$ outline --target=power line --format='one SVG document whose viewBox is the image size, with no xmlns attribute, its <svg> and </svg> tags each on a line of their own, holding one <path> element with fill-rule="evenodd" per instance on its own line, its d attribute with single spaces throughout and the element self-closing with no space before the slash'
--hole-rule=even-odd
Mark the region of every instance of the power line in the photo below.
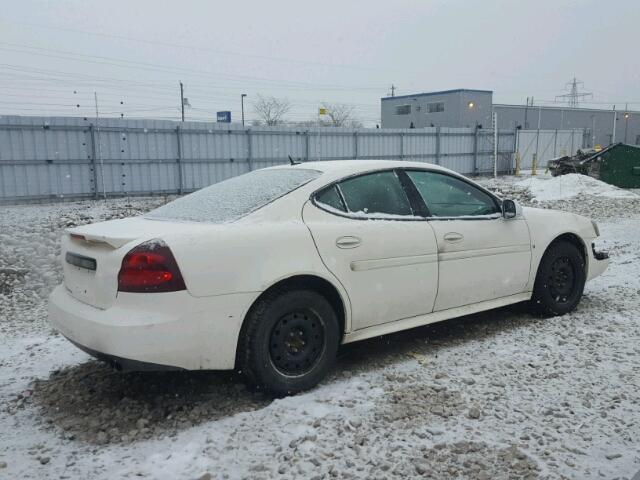
<svg viewBox="0 0 640 480">
<path fill-rule="evenodd" d="M 231 79 L 264 82 L 277 82 L 281 84 L 288 84 L 295 87 L 305 87 L 352 90 L 359 89 L 380 90 L 380 87 L 366 86 L 354 86 L 305 82 L 251 76 L 235 74 L 224 74 L 219 72 L 146 62 L 128 60 L 111 57 L 85 54 L 28 45 L 15 44 L 1 41 L 0 44 L 18 48 L 0 47 L 0 50 L 72 61 L 113 66 L 124 68 L 131 68 L 177 74 L 184 73 L 209 78 L 213 76 L 220 77 L 227 77 Z M 54 52 L 52 53 L 40 53 L 42 52 Z"/>
<path fill-rule="evenodd" d="M 146 44 L 193 50 L 231 56 L 252 58 L 280 62 L 312 65 L 325 67 L 373 71 L 383 71 L 387 68 L 375 67 L 367 67 L 355 65 L 336 64 L 324 62 L 313 61 L 288 57 L 282 57 L 262 55 L 216 49 L 205 47 L 174 43 L 162 41 L 155 41 L 134 37 L 88 31 L 77 29 L 66 28 L 49 26 L 24 22 L 11 22 L 14 23 L 20 23 L 32 27 L 63 31 L 120 40 L 133 41 Z"/>
</svg>

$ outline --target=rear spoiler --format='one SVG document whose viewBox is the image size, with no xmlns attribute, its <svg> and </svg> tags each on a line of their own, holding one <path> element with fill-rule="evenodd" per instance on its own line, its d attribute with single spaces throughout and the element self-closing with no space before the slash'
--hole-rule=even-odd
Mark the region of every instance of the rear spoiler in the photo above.
<svg viewBox="0 0 640 480">
<path fill-rule="evenodd" d="M 79 231 L 79 227 L 68 229 L 65 231 L 73 240 L 96 244 L 107 244 L 116 249 L 135 239 L 130 237 L 120 237 L 89 234 Z"/>
</svg>

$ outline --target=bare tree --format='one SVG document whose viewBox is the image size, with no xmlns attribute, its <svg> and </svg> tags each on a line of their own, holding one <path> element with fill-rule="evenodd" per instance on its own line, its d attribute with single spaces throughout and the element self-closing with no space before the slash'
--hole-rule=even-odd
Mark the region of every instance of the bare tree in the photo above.
<svg viewBox="0 0 640 480">
<path fill-rule="evenodd" d="M 284 117 L 291 109 L 291 103 L 286 99 L 281 99 L 271 96 L 265 97 L 258 94 L 257 97 L 257 101 L 253 104 L 256 114 L 265 125 L 270 126 L 274 126 L 282 123 Z"/>
<path fill-rule="evenodd" d="M 329 117 L 330 125 L 337 127 L 345 127 L 360 128 L 363 124 L 354 117 L 353 110 L 354 112 L 354 107 L 346 104 L 335 104 L 323 103 L 322 106 L 326 111 L 326 115 Z"/>
</svg>

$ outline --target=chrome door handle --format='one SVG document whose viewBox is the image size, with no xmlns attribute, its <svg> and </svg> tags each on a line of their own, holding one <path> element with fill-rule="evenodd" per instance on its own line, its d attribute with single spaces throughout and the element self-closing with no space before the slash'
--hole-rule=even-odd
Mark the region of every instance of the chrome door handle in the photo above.
<svg viewBox="0 0 640 480">
<path fill-rule="evenodd" d="M 359 247 L 362 242 L 360 238 L 353 236 L 345 236 L 339 237 L 336 241 L 336 245 L 338 248 L 347 249 Z"/>
<path fill-rule="evenodd" d="M 464 237 L 463 236 L 462 234 L 455 232 L 450 232 L 445 234 L 443 238 L 444 238 L 445 241 L 453 243 L 462 241 Z"/>
</svg>

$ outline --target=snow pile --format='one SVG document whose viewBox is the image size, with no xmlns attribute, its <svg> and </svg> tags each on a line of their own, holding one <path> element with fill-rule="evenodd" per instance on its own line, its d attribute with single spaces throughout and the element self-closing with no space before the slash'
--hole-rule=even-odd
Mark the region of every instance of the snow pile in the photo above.
<svg viewBox="0 0 640 480">
<path fill-rule="evenodd" d="M 624 190 L 591 177 L 575 173 L 544 179 L 534 177 L 515 183 L 515 186 L 529 189 L 530 193 L 536 201 L 551 201 L 569 198 L 580 195 L 589 195 L 613 198 L 638 198 L 638 196 L 630 191 Z"/>
</svg>

